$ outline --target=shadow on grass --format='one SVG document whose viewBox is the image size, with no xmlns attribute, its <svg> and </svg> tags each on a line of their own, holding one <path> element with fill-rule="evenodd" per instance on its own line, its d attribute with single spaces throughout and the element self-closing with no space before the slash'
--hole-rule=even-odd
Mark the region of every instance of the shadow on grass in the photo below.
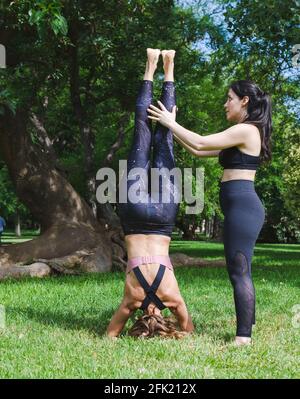
<svg viewBox="0 0 300 399">
<path fill-rule="evenodd" d="M 84 330 L 96 336 L 101 337 L 105 336 L 106 329 L 115 310 L 113 309 L 102 312 L 99 316 L 93 316 L 76 315 L 72 312 L 61 312 L 48 310 L 39 310 L 31 308 L 24 308 L 9 306 L 7 310 L 27 317 L 29 320 L 33 320 L 46 326 L 57 326 L 60 328 L 76 331 Z M 221 343 L 228 343 L 232 341 L 234 337 L 234 333 L 230 334 L 221 330 L 216 331 L 218 322 L 215 323 L 211 322 L 207 324 L 203 322 L 196 325 L 195 332 L 195 336 L 204 334 Z M 128 336 L 127 334 L 128 328 L 128 324 L 120 335 L 122 337 Z M 98 314 L 96 308 L 94 314 Z"/>
<path fill-rule="evenodd" d="M 98 336 L 103 336 L 111 318 L 115 310 L 113 309 L 102 312 L 99 315 L 99 309 L 95 309 L 94 314 L 99 316 L 88 316 L 80 314 L 77 315 L 72 312 L 65 312 L 53 311 L 48 309 L 42 310 L 35 309 L 28 307 L 21 308 L 21 307 L 8 306 L 6 310 L 22 315 L 26 315 L 30 320 L 34 320 L 41 324 L 52 326 L 56 325 L 63 328 L 71 330 L 85 330 Z"/>
<path fill-rule="evenodd" d="M 25 286 L 34 284 L 37 285 L 47 285 L 56 286 L 65 285 L 65 286 L 74 284 L 79 285 L 83 285 L 89 282 L 102 283 L 100 284 L 110 283 L 114 281 L 125 281 L 125 272 L 116 272 L 90 273 L 84 273 L 76 275 L 62 275 L 58 274 L 45 277 L 41 278 L 27 276 L 20 279 L 11 278 L 7 278 L 0 282 L 2 283 L 0 284 L 19 285 Z"/>
<path fill-rule="evenodd" d="M 216 341 L 220 344 L 227 344 L 233 342 L 235 335 L 236 329 L 235 325 L 228 325 L 229 321 L 232 317 L 228 313 L 227 320 L 220 324 L 220 320 L 198 321 L 193 320 L 195 329 L 193 334 L 196 336 L 202 336 L 209 337 L 210 340 Z"/>
</svg>

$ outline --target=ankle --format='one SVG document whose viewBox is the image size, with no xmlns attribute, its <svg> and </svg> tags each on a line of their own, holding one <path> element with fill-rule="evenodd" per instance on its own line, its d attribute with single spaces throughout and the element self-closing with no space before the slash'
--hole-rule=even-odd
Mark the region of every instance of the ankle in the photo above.
<svg viewBox="0 0 300 399">
<path fill-rule="evenodd" d="M 165 75 L 164 78 L 164 82 L 174 82 L 174 75 Z"/>
<path fill-rule="evenodd" d="M 157 65 L 155 64 L 149 63 L 147 60 L 146 67 L 144 74 L 144 80 L 149 80 L 153 81 L 154 74 L 157 68 Z"/>
<path fill-rule="evenodd" d="M 165 75 L 164 80 L 167 81 L 174 81 L 174 63 L 170 64 L 172 65 L 168 64 L 165 68 L 164 66 L 164 77 Z"/>
<path fill-rule="evenodd" d="M 167 74 L 169 75 L 165 75 L 164 78 L 164 82 L 174 82 L 174 75 L 172 74 L 173 75 Z"/>
<path fill-rule="evenodd" d="M 244 345 L 250 345 L 252 341 L 251 338 L 252 337 L 244 337 L 236 336 L 234 341 L 235 345 L 239 346 Z"/>
</svg>

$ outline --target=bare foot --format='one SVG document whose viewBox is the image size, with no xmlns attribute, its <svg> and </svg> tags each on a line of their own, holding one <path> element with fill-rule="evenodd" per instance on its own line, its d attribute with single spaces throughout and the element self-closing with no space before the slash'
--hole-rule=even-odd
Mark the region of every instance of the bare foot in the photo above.
<svg viewBox="0 0 300 399">
<path fill-rule="evenodd" d="M 159 58 L 160 53 L 160 49 L 157 49 L 147 48 L 147 59 L 145 71 L 143 80 L 148 80 L 153 81 L 153 77 L 157 67 L 157 63 Z"/>
<path fill-rule="evenodd" d="M 170 81 L 174 82 L 174 64 L 175 50 L 164 50 L 162 51 L 163 65 L 165 76 L 164 80 L 166 81 Z"/>
<path fill-rule="evenodd" d="M 156 66 L 159 58 L 160 53 L 161 53 L 160 49 L 157 49 L 147 48 L 147 55 L 148 63 L 152 65 Z"/>
<path fill-rule="evenodd" d="M 162 55 L 164 67 L 164 68 L 169 66 L 168 65 L 174 62 L 174 59 L 176 51 L 174 50 L 162 50 Z"/>
<path fill-rule="evenodd" d="M 236 346 L 249 345 L 251 345 L 251 338 L 247 337 L 240 337 L 236 336 L 235 338 L 235 342 L 234 342 Z"/>
</svg>

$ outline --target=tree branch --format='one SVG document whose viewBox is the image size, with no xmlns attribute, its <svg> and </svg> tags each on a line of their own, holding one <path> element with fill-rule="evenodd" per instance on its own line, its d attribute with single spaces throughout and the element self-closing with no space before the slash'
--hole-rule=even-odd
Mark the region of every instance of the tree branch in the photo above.
<svg viewBox="0 0 300 399">
<path fill-rule="evenodd" d="M 111 163 L 113 159 L 114 155 L 122 145 L 124 140 L 125 134 L 133 127 L 128 128 L 125 132 L 124 128 L 125 126 L 128 122 L 130 117 L 130 113 L 126 112 L 120 119 L 118 125 L 119 125 L 118 134 L 117 140 L 115 142 L 110 148 L 110 149 L 104 161 L 104 166 L 105 166 Z"/>
</svg>

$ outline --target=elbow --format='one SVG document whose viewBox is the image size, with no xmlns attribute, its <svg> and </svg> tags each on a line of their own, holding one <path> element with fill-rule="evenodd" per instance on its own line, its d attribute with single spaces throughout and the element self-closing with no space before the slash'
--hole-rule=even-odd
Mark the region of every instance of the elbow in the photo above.
<svg viewBox="0 0 300 399">
<path fill-rule="evenodd" d="M 193 154 L 194 156 L 198 158 L 202 158 L 203 156 L 201 152 L 202 151 L 195 151 Z"/>
<path fill-rule="evenodd" d="M 201 137 L 197 142 L 195 148 L 195 149 L 197 152 L 197 153 L 206 149 L 205 144 L 204 145 L 203 141 Z"/>
<path fill-rule="evenodd" d="M 118 338 L 119 334 L 118 332 L 114 331 L 107 331 L 105 335 L 106 337 L 110 339 L 114 339 Z"/>
<path fill-rule="evenodd" d="M 199 157 L 202 155 L 200 155 L 201 153 L 195 149 L 192 149 L 190 148 L 186 150 L 190 153 L 190 154 L 195 156 Z"/>
<path fill-rule="evenodd" d="M 188 317 L 188 321 L 186 326 L 186 330 L 189 334 L 190 333 L 194 332 L 195 328 L 190 315 L 189 313 Z"/>
</svg>

